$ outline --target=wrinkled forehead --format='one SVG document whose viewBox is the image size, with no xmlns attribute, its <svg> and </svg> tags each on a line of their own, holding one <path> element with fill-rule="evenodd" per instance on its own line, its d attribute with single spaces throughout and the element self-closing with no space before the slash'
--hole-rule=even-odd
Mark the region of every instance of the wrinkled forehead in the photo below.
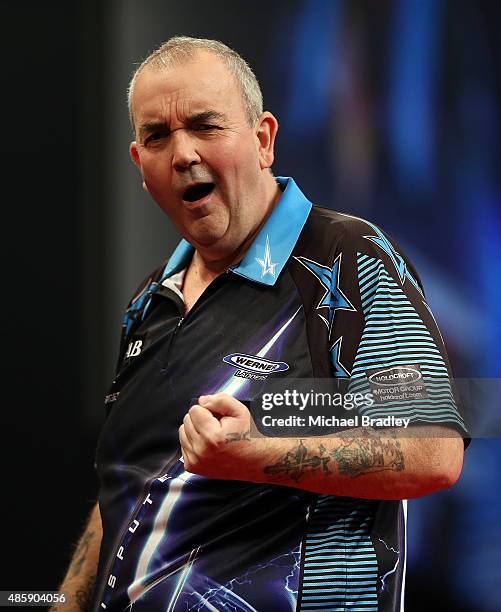
<svg viewBox="0 0 501 612">
<path fill-rule="evenodd" d="M 229 113 L 245 113 L 243 97 L 236 79 L 222 58 L 206 52 L 197 52 L 194 57 L 164 65 L 149 65 L 144 67 L 136 77 L 132 93 L 131 108 L 136 123 L 156 118 L 160 115 L 188 112 L 192 113 L 210 110 Z"/>
</svg>

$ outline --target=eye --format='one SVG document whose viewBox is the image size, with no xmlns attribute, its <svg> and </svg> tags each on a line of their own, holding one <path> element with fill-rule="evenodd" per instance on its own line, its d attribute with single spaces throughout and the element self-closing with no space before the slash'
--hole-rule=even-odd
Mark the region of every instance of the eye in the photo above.
<svg viewBox="0 0 501 612">
<path fill-rule="evenodd" d="M 145 138 L 144 143 L 145 145 L 152 142 L 158 141 L 161 137 L 161 135 L 157 133 L 152 133 L 154 134 L 151 134 Z"/>
<path fill-rule="evenodd" d="M 199 131 L 209 131 L 219 129 L 218 126 L 211 124 L 202 123 L 194 126 L 194 130 Z"/>
<path fill-rule="evenodd" d="M 144 146 L 151 145 L 156 143 L 167 137 L 169 135 L 168 132 L 158 131 L 157 131 L 150 133 L 144 140 Z"/>
</svg>

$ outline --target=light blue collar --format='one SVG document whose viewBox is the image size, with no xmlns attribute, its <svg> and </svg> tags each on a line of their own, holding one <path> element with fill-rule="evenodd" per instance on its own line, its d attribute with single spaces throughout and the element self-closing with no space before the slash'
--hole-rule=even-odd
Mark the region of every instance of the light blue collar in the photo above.
<svg viewBox="0 0 501 612">
<path fill-rule="evenodd" d="M 309 215 L 312 206 L 291 177 L 277 177 L 276 181 L 284 191 L 273 210 L 240 263 L 229 269 L 234 273 L 259 283 L 273 286 L 290 256 Z M 186 267 L 195 248 L 183 238 L 178 245 L 167 263 L 163 274 L 164 279 Z"/>
</svg>

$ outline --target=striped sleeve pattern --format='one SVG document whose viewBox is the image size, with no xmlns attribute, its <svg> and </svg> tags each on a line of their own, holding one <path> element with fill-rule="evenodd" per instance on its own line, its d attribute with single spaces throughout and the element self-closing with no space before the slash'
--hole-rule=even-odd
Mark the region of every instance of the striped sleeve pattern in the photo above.
<svg viewBox="0 0 501 612">
<path fill-rule="evenodd" d="M 425 382 L 428 397 L 417 400 L 407 400 L 403 403 L 391 402 L 362 407 L 359 412 L 372 418 L 380 418 L 390 415 L 397 417 L 411 418 L 411 422 L 425 422 L 431 424 L 452 424 L 465 431 L 465 426 L 454 401 L 446 364 L 438 346 L 441 341 L 437 328 L 433 332 L 439 337 L 434 338 L 399 283 L 389 274 L 381 260 L 361 253 L 357 253 L 358 282 L 365 325 L 353 365 L 349 391 L 366 393 L 370 391 L 367 373 L 378 368 L 386 368 L 415 365 L 419 366 Z"/>
<path fill-rule="evenodd" d="M 376 553 L 370 535 L 374 519 L 375 501 L 320 495 L 310 520 L 304 548 L 304 558 L 302 576 L 302 590 L 297 611 L 340 612 L 347 610 L 355 612 L 376 612 L 378 608 L 377 588 L 378 572 Z"/>
</svg>

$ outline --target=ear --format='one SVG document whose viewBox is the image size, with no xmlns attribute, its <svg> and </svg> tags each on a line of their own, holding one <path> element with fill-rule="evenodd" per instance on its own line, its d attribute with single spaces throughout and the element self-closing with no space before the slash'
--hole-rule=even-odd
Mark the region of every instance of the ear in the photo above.
<svg viewBox="0 0 501 612">
<path fill-rule="evenodd" d="M 129 150 L 130 154 L 132 160 L 138 168 L 140 171 L 141 169 L 141 164 L 139 156 L 138 149 L 136 141 L 132 141 L 130 144 Z"/>
<path fill-rule="evenodd" d="M 256 128 L 256 136 L 258 143 L 258 152 L 261 169 L 271 168 L 274 160 L 274 145 L 276 136 L 278 129 L 278 122 L 274 115 L 267 111 L 260 116 Z"/>
<path fill-rule="evenodd" d="M 129 148 L 130 155 L 132 160 L 137 167 L 141 173 L 142 176 L 142 168 L 140 158 L 136 141 L 132 141 Z M 143 189 L 148 193 L 148 189 L 143 179 L 142 185 Z"/>
</svg>

